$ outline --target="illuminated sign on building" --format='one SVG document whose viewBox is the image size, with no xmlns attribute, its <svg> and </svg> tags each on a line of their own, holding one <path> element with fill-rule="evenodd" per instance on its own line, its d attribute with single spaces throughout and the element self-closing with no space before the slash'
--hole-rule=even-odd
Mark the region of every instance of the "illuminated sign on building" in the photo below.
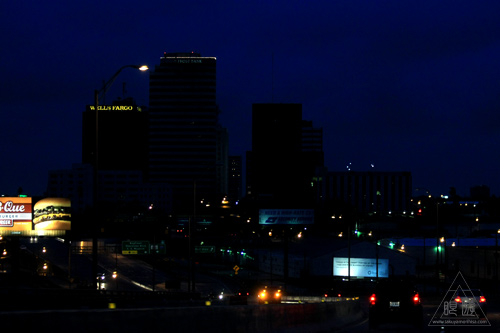
<svg viewBox="0 0 500 333">
<path fill-rule="evenodd" d="M 289 225 L 312 224 L 314 223 L 314 209 L 259 209 L 259 224 L 269 225 L 282 224 Z"/>
<path fill-rule="evenodd" d="M 32 202 L 31 198 L 23 197 L 0 197 L 0 234 L 9 234 L 13 232 L 31 231 L 32 227 Z"/>
<path fill-rule="evenodd" d="M 98 105 L 97 108 L 98 111 L 141 111 L 141 107 L 133 105 Z M 95 105 L 87 105 L 87 111 L 95 111 L 96 107 Z"/>
<path fill-rule="evenodd" d="M 374 278 L 377 277 L 377 261 L 378 263 L 378 277 L 387 278 L 388 274 L 389 263 L 388 259 L 360 258 L 350 258 L 350 272 L 348 271 L 349 263 L 349 258 L 341 257 L 333 257 L 333 275 L 336 276 L 346 277 L 350 275 L 350 276 L 355 277 L 370 277 Z"/>
</svg>

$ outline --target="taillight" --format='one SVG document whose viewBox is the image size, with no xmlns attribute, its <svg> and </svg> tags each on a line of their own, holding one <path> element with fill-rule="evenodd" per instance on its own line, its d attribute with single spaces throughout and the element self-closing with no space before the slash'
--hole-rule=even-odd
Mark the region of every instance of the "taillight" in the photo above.
<svg viewBox="0 0 500 333">
<path fill-rule="evenodd" d="M 484 296 L 480 296 L 479 302 L 482 303 L 486 302 L 486 300 Z"/>
<path fill-rule="evenodd" d="M 420 303 L 420 298 L 418 293 L 416 294 L 415 294 L 413 298 L 413 302 L 416 304 Z"/>
<path fill-rule="evenodd" d="M 458 303 L 462 303 L 461 297 L 459 296 L 455 296 L 457 297 L 453 300 Z"/>
<path fill-rule="evenodd" d="M 375 305 L 376 303 L 376 295 L 374 294 L 372 294 L 370 298 L 370 303 L 371 305 Z"/>
</svg>

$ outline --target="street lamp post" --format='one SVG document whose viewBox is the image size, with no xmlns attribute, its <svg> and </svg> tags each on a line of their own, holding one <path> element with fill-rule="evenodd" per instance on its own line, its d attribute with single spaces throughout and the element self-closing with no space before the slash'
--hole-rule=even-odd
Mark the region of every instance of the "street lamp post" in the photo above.
<svg viewBox="0 0 500 333">
<path fill-rule="evenodd" d="M 495 255 L 494 253 L 495 261 L 495 278 L 498 283 L 498 281 L 498 245 L 498 234 L 500 233 L 500 229 L 498 229 L 495 235 Z"/>
<path fill-rule="evenodd" d="M 134 68 L 143 71 L 147 71 L 148 67 L 144 65 L 140 66 L 136 65 L 125 65 L 118 70 L 108 81 L 104 83 L 102 88 L 94 91 L 95 123 L 95 138 L 94 171 L 94 175 L 93 179 L 94 185 L 93 192 L 94 190 L 94 223 L 92 232 L 93 236 L 92 245 L 92 276 L 97 278 L 98 268 L 98 237 L 100 225 L 98 219 L 99 214 L 98 205 L 98 155 L 99 147 L 98 140 L 99 138 L 98 131 L 99 133 L 98 110 L 100 93 L 102 96 L 102 101 L 105 102 L 105 95 L 122 70 L 126 68 Z M 99 281 L 96 280 L 95 288 L 99 288 Z"/>
</svg>

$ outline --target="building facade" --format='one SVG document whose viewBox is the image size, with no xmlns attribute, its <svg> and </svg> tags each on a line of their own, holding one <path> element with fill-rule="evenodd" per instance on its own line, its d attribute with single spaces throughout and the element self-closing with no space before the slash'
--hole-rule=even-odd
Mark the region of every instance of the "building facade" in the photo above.
<svg viewBox="0 0 500 333">
<path fill-rule="evenodd" d="M 188 209 L 192 204 L 195 191 L 197 197 L 210 200 L 220 196 L 224 186 L 219 183 L 221 169 L 228 160 L 221 155 L 228 153 L 219 145 L 224 141 L 218 120 L 219 110 L 216 101 L 216 57 L 203 57 L 198 53 L 165 53 L 160 62 L 150 74 L 149 100 L 150 104 L 149 110 L 148 175 L 149 181 L 155 183 L 168 183 L 173 187 L 174 209 Z"/>
<path fill-rule="evenodd" d="M 314 176 L 316 167 L 323 167 L 322 131 L 312 127 L 312 122 L 302 120 L 302 104 L 254 104 L 252 111 L 252 151 L 247 153 L 247 195 L 255 199 L 270 201 L 280 206 L 299 204 L 303 207 L 309 205 L 314 195 L 312 191 L 311 182 Z"/>
<path fill-rule="evenodd" d="M 145 183 L 143 177 L 143 172 L 135 170 L 102 170 L 98 172 L 99 202 L 106 204 L 119 205 L 125 206 L 134 203 L 143 210 L 151 209 L 155 209 L 167 212 L 171 211 L 172 197 L 171 189 L 168 185 Z M 58 197 L 69 198 L 72 203 L 72 208 L 73 212 L 80 214 L 94 205 L 94 183 L 93 179 L 94 175 L 93 166 L 89 164 L 73 164 L 72 169 L 54 170 L 49 170 L 48 184 L 46 194 L 47 197 Z"/>
<path fill-rule="evenodd" d="M 359 213 L 405 214 L 410 212 L 411 208 L 412 184 L 411 172 L 328 172 L 325 167 L 318 175 L 316 185 L 318 202 L 325 204 L 336 201 L 340 201 L 353 208 Z"/>
<path fill-rule="evenodd" d="M 239 200 L 242 198 L 243 182 L 243 171 L 242 156 L 229 156 L 228 175 L 228 198 L 230 202 L 234 202 Z"/>
<path fill-rule="evenodd" d="M 145 171 L 147 159 L 147 113 L 145 107 L 138 106 L 132 98 L 114 101 L 111 105 L 102 105 L 98 106 L 98 118 L 96 123 L 96 113 L 94 105 L 88 105 L 86 110 L 83 114 L 82 129 L 82 163 L 95 165 L 98 164 L 98 170 L 134 170 Z M 98 153 L 97 162 L 96 159 L 96 148 Z M 98 127 L 98 135 L 95 134 Z M 98 148 L 96 145 L 96 138 L 98 143 Z"/>
</svg>

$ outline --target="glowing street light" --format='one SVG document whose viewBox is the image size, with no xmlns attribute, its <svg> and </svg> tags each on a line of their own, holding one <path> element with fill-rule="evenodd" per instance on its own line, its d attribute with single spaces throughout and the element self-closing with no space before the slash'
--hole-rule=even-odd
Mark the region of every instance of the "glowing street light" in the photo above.
<svg viewBox="0 0 500 333">
<path fill-rule="evenodd" d="M 104 105 L 105 101 L 105 95 L 122 70 L 126 68 L 134 68 L 144 72 L 148 70 L 148 66 L 144 65 L 127 65 L 120 68 L 107 82 L 103 84 L 103 87 L 99 90 L 95 90 L 94 97 L 94 103 L 96 107 L 96 111 L 97 109 L 98 104 L 99 106 L 99 94 L 102 94 L 102 100 Z"/>
<path fill-rule="evenodd" d="M 98 266 L 98 232 L 99 226 L 98 217 L 99 213 L 97 208 L 98 196 L 98 179 L 99 157 L 99 122 L 98 118 L 99 95 L 102 94 L 102 101 L 105 105 L 105 95 L 121 71 L 126 68 L 133 68 L 143 71 L 150 69 L 145 65 L 125 65 L 118 69 L 118 71 L 106 82 L 105 82 L 100 90 L 95 89 L 94 92 L 95 122 L 95 138 L 94 169 L 93 167 L 94 175 L 93 179 L 94 185 L 94 211 L 96 223 L 93 227 L 92 234 L 93 234 L 92 243 L 92 276 L 97 276 Z M 98 286 L 96 281 L 96 287 Z"/>
</svg>

